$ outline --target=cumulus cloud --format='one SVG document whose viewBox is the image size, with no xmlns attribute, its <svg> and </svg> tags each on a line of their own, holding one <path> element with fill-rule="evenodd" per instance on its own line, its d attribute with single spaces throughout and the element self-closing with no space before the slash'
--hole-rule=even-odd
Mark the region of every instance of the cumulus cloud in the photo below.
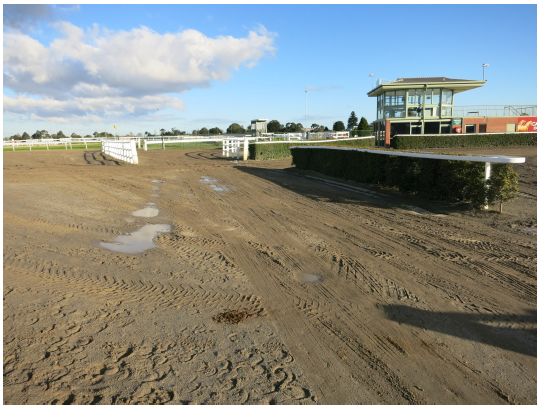
<svg viewBox="0 0 540 408">
<path fill-rule="evenodd" d="M 209 87 L 213 81 L 226 81 L 230 79 L 233 71 L 242 67 L 253 68 L 263 56 L 272 55 L 275 50 L 273 43 L 273 35 L 261 27 L 258 32 L 252 31 L 244 38 L 225 36 L 210 38 L 198 31 L 190 29 L 175 33 L 160 34 L 146 27 L 114 32 L 96 26 L 86 31 L 68 22 L 59 22 L 52 24 L 62 35 L 47 46 L 20 32 L 4 33 L 4 86 L 19 94 L 36 95 L 39 99 L 20 96 L 13 99 L 22 104 L 18 109 L 11 99 L 4 97 L 4 112 L 19 114 L 21 110 L 45 117 L 53 107 L 61 108 L 73 115 L 92 114 L 103 102 L 113 112 L 137 113 L 145 109 L 154 109 L 151 102 L 153 97 L 161 98 L 161 103 L 166 101 L 171 108 L 184 109 L 183 101 L 164 94 L 181 93 L 194 88 Z M 116 107 L 112 108 L 113 101 L 117 101 Z"/>
</svg>

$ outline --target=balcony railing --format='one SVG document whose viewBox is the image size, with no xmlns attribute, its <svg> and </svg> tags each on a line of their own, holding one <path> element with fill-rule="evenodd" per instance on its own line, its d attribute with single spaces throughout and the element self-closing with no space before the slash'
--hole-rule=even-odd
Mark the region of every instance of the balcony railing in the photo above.
<svg viewBox="0 0 540 408">
<path fill-rule="evenodd" d="M 452 114 L 453 117 L 490 116 L 507 116 L 530 117 L 537 116 L 537 105 L 469 105 L 467 106 L 454 106 Z"/>
</svg>

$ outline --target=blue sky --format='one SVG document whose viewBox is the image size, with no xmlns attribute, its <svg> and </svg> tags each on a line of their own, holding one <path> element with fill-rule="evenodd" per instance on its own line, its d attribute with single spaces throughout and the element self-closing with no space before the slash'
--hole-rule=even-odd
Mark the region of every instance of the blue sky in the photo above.
<svg viewBox="0 0 540 408">
<path fill-rule="evenodd" d="M 286 4 L 238 5 L 100 5 L 84 4 L 79 6 L 59 5 L 3 5 L 4 79 L 4 114 L 3 137 L 44 129 L 54 132 L 89 134 L 106 130 L 112 133 L 114 124 L 124 134 L 175 128 L 189 132 L 204 127 L 218 127 L 224 130 L 233 122 L 246 126 L 257 117 L 304 124 L 307 104 L 307 123 L 331 127 L 337 119 L 346 123 L 351 111 L 371 122 L 375 118 L 375 100 L 366 96 L 377 79 L 395 80 L 400 77 L 445 77 L 482 80 L 482 64 L 487 62 L 485 87 L 456 95 L 455 105 L 537 104 L 537 5 L 456 4 L 440 5 L 408 4 L 290 5 Z"/>
</svg>

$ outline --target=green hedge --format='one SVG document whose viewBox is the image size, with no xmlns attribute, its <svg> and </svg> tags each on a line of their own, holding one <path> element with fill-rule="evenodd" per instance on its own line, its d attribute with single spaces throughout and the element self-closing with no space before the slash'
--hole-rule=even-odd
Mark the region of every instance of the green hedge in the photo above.
<svg viewBox="0 0 540 408">
<path fill-rule="evenodd" d="M 276 159 L 280 158 L 291 157 L 291 152 L 290 147 L 295 146 L 317 146 L 326 145 L 349 147 L 373 147 L 375 144 L 375 138 L 369 139 L 358 139 L 354 140 L 340 139 L 333 140 L 326 143 L 270 143 L 266 144 L 260 143 L 250 143 L 249 148 L 249 160 L 257 160 Z"/>
<path fill-rule="evenodd" d="M 537 133 L 513 133 L 511 134 L 454 134 L 446 136 L 430 136 L 422 135 L 414 136 L 402 135 L 394 136 L 391 140 L 391 146 L 396 149 L 412 149 L 435 148 L 472 147 L 531 146 L 537 146 Z"/>
<path fill-rule="evenodd" d="M 486 203 L 487 193 L 484 182 L 485 166 L 484 162 L 476 162 L 444 160 L 417 158 L 376 154 L 361 151 L 330 149 L 292 149 L 293 165 L 302 170 L 312 170 L 330 176 L 363 183 L 375 184 L 397 189 L 402 193 L 415 194 L 428 199 L 447 200 L 453 202 L 471 202 L 476 208 L 480 208 Z M 492 175 L 506 171 L 509 164 L 492 164 Z"/>
</svg>

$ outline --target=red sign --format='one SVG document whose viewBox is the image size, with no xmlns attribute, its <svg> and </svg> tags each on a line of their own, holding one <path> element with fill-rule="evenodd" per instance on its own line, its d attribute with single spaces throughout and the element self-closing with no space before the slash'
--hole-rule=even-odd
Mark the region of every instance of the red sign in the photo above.
<svg viewBox="0 0 540 408">
<path fill-rule="evenodd" d="M 517 129 L 515 129 L 519 132 L 537 132 L 537 117 L 521 117 L 519 119 L 518 117 Z"/>
</svg>

